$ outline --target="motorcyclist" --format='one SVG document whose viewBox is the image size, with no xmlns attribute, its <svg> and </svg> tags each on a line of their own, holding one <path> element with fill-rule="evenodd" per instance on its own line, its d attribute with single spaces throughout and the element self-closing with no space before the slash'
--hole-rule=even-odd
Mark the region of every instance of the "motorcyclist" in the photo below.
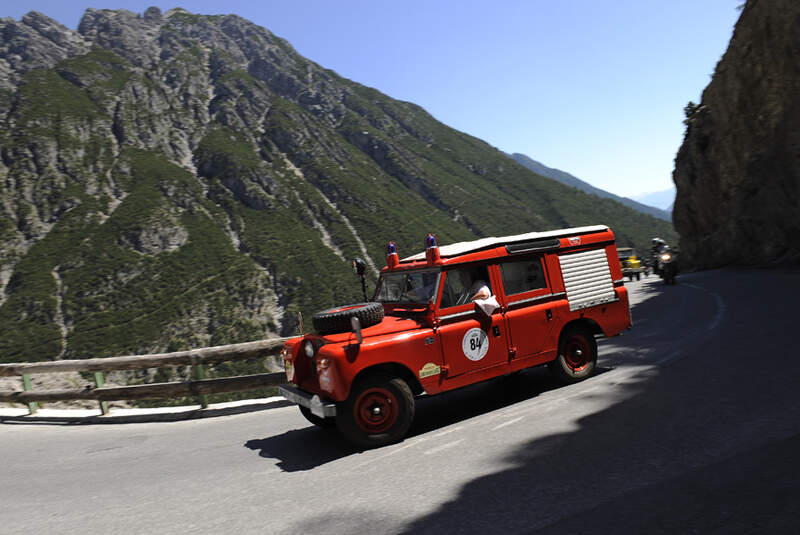
<svg viewBox="0 0 800 535">
<path fill-rule="evenodd" d="M 675 284 L 675 277 L 678 273 L 677 252 L 679 251 L 671 249 L 665 245 L 661 250 L 659 258 L 659 268 L 660 274 L 666 284 Z"/>
<path fill-rule="evenodd" d="M 656 275 L 660 275 L 660 264 L 659 259 L 660 255 L 664 250 L 668 248 L 667 243 L 662 239 L 658 237 L 652 239 L 651 254 L 651 263 L 653 267 L 653 271 Z"/>
</svg>

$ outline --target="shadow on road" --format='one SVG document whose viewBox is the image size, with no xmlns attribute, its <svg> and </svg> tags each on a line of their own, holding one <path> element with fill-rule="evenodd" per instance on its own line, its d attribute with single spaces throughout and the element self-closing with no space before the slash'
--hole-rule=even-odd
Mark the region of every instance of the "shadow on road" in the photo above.
<svg viewBox="0 0 800 535">
<path fill-rule="evenodd" d="M 259 439 L 248 440 L 243 446 L 259 453 L 260 457 L 278 460 L 277 466 L 286 472 L 305 471 L 359 452 L 359 450 L 345 442 L 337 433 L 335 429 L 331 430 L 311 426 L 303 429 L 289 431 L 280 435 Z"/>
</svg>

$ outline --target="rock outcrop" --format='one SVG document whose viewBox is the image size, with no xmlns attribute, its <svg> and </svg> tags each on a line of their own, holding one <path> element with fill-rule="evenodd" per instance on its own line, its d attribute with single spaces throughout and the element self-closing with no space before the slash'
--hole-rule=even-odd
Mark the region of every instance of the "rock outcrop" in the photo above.
<svg viewBox="0 0 800 535">
<path fill-rule="evenodd" d="M 681 248 L 687 261 L 699 269 L 739 264 L 757 266 L 800 264 L 800 3 L 795 0 L 750 0 L 744 7 L 728 49 L 720 61 L 699 105 L 687 107 L 687 130 L 683 144 L 676 157 L 673 178 L 678 190 L 672 220 L 681 236 Z"/>
<path fill-rule="evenodd" d="M 21 74 L 31 70 L 52 67 L 59 61 L 88 51 L 89 45 L 80 34 L 71 31 L 56 21 L 40 13 L 33 11 L 23 16 L 20 22 L 10 18 L 0 19 L 0 89 L 9 89 L 14 88 Z"/>
</svg>

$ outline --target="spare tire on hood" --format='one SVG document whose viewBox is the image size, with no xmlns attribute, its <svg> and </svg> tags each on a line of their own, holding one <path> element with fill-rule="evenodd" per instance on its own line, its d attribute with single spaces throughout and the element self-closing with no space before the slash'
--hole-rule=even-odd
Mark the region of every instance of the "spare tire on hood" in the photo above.
<svg viewBox="0 0 800 535">
<path fill-rule="evenodd" d="M 384 316 L 383 304 L 376 302 L 369 302 L 345 305 L 322 311 L 315 314 L 312 319 L 314 327 L 317 333 L 322 334 L 331 334 L 345 332 L 351 330 L 351 317 L 357 317 L 362 327 L 366 327 L 380 323 Z"/>
</svg>

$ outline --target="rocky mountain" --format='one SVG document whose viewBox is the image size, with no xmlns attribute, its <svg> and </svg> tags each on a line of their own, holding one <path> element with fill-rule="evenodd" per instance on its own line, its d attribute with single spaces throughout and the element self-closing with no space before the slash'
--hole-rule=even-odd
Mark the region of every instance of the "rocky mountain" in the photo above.
<svg viewBox="0 0 800 535">
<path fill-rule="evenodd" d="M 342 77 L 298 55 L 288 42 L 237 16 L 198 16 L 185 11 L 150 8 L 144 13 L 88 9 L 75 32 L 39 13 L 0 21 L 0 361 L 22 361 L 145 353 L 244 341 L 296 332 L 298 311 L 309 321 L 313 311 L 362 299 L 348 260 L 359 255 L 368 261 L 374 281 L 387 240 L 396 240 L 402 255 L 421 251 L 426 233 L 436 232 L 442 244 L 477 237 L 601 223 L 611 225 L 622 243 L 645 247 L 652 235 L 670 235 L 670 225 L 609 200 L 596 198 L 532 173 L 482 141 L 442 125 L 415 104 L 398 101 Z"/>
<path fill-rule="evenodd" d="M 557 181 L 561 183 L 578 189 L 584 192 L 603 198 L 612 199 L 633 209 L 639 212 L 653 216 L 666 221 L 671 221 L 671 214 L 667 211 L 627 197 L 621 197 L 596 187 L 568 173 L 561 170 L 549 167 L 523 154 L 517 153 L 508 155 L 513 159 L 537 174 Z"/>
<path fill-rule="evenodd" d="M 800 265 L 800 61 L 800 4 L 794 0 L 751 0 L 746 3 L 738 21 L 731 41 L 698 105 L 691 103 L 686 107 L 687 127 L 684 141 L 676 157 L 673 178 L 678 190 L 673 215 L 675 226 L 681 236 L 681 246 L 686 256 L 698 267 L 713 267 L 727 265 Z"/>
</svg>

